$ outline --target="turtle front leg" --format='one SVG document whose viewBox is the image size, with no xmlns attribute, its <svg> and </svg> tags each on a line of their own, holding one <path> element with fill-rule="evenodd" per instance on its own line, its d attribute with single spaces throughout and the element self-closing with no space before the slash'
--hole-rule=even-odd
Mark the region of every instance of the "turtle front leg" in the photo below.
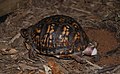
<svg viewBox="0 0 120 74">
<path fill-rule="evenodd" d="M 83 64 L 87 62 L 86 61 L 83 57 L 82 53 L 80 52 L 76 53 L 75 52 L 72 56 L 73 59 L 78 62 Z"/>
<path fill-rule="evenodd" d="M 29 57 L 30 59 L 34 59 L 34 61 L 37 55 L 37 50 L 34 45 L 26 43 L 27 42 L 24 42 L 25 46 L 28 51 Z"/>
</svg>

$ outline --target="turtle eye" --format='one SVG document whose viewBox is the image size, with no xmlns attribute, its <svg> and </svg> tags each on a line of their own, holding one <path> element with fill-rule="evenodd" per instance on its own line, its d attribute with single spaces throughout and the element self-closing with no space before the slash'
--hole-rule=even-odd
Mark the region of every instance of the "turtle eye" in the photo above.
<svg viewBox="0 0 120 74">
<path fill-rule="evenodd" d="M 95 41 L 91 42 L 87 45 L 93 48 L 98 46 L 97 42 Z"/>
<path fill-rule="evenodd" d="M 27 29 L 21 29 L 20 34 L 21 32 L 21 35 L 23 38 L 27 38 L 28 36 L 28 34 Z"/>
</svg>

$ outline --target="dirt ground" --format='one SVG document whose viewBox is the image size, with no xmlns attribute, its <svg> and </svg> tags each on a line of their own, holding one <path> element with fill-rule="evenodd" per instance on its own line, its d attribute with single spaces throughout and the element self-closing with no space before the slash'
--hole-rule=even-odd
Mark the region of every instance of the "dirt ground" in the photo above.
<svg viewBox="0 0 120 74">
<path fill-rule="evenodd" d="M 0 22 L 0 74 L 120 74 L 120 1 L 118 0 L 26 0 L 20 7 L 18 4 L 18 9 L 13 12 L 10 14 Z M 100 60 L 97 62 L 92 61 L 92 57 L 86 57 L 89 62 L 90 63 L 81 64 L 73 60 L 69 60 L 57 59 L 52 57 L 44 56 L 39 56 L 42 58 L 38 60 L 33 60 L 28 58 L 28 52 L 23 43 L 24 39 L 20 36 L 20 29 L 25 28 L 31 25 L 33 25 L 46 16 L 54 15 L 56 14 L 60 14 L 67 15 L 72 17 L 80 23 L 83 28 L 90 39 L 96 41 L 98 44 L 98 48 L 97 48 L 100 55 Z"/>
</svg>

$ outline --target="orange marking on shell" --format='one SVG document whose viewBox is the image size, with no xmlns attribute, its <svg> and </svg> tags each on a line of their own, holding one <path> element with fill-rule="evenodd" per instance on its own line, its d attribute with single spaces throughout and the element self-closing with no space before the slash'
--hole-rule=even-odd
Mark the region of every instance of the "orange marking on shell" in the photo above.
<svg viewBox="0 0 120 74">
<path fill-rule="evenodd" d="M 74 39 L 75 41 L 77 38 L 77 34 L 75 34 Z"/>
<path fill-rule="evenodd" d="M 45 46 L 45 44 L 42 44 L 42 46 Z"/>
<path fill-rule="evenodd" d="M 62 40 L 59 42 L 62 42 L 63 44 L 64 40 L 62 37 Z"/>
<path fill-rule="evenodd" d="M 47 31 L 47 33 L 51 33 L 54 32 L 54 25 L 56 24 L 51 24 L 53 25 L 49 25 Z"/>
<path fill-rule="evenodd" d="M 64 53 L 63 49 L 61 52 L 60 50 L 60 54 L 63 54 Z"/>
<path fill-rule="evenodd" d="M 64 31 L 62 33 L 64 36 L 66 32 Z"/>
<path fill-rule="evenodd" d="M 66 26 L 65 28 L 64 26 L 62 34 L 64 35 L 68 35 L 69 33 L 68 29 L 69 30 Z M 68 27 L 69 27 L 69 26 L 68 25 Z"/>
<path fill-rule="evenodd" d="M 38 43 L 40 42 L 40 36 L 36 35 L 38 36 L 35 36 L 35 40 L 34 41 Z"/>
<path fill-rule="evenodd" d="M 46 19 L 46 23 L 51 23 L 52 21 L 52 19 L 50 18 L 48 19 Z"/>
<path fill-rule="evenodd" d="M 52 37 L 53 39 L 52 34 L 50 34 L 50 35 L 47 39 L 47 46 L 49 47 L 53 47 L 52 42 Z M 50 44 L 49 45 L 49 43 L 50 43 Z"/>
<path fill-rule="evenodd" d="M 68 37 L 65 37 L 65 41 L 68 41 Z"/>
<path fill-rule="evenodd" d="M 52 39 L 52 35 L 50 34 L 49 38 Z"/>
<path fill-rule="evenodd" d="M 77 41 L 75 40 L 80 39 L 80 33 L 76 33 L 78 34 L 75 34 L 74 39 L 74 41 Z"/>
<path fill-rule="evenodd" d="M 37 34 L 36 39 L 39 39 L 40 36 L 39 37 Z"/>
<path fill-rule="evenodd" d="M 66 33 L 67 37 L 69 35 L 69 31 L 67 31 Z"/>
<path fill-rule="evenodd" d="M 50 54 L 54 54 L 52 50 L 50 53 Z"/>
<path fill-rule="evenodd" d="M 64 42 L 64 46 L 68 46 L 69 43 L 68 42 Z"/>
<path fill-rule="evenodd" d="M 48 45 L 45 45 L 49 47 L 49 43 L 52 39 L 52 34 L 50 34 L 49 37 L 45 38 L 47 39 L 46 44 Z"/>
<path fill-rule="evenodd" d="M 61 42 L 63 42 L 61 43 L 65 46 L 68 45 L 68 37 L 64 37 Z"/>
<path fill-rule="evenodd" d="M 59 42 L 57 45 L 58 47 L 61 46 Z"/>
<path fill-rule="evenodd" d="M 50 33 L 53 33 L 54 31 L 54 29 L 50 30 Z"/>
<path fill-rule="evenodd" d="M 36 29 L 36 32 L 39 33 L 42 31 L 40 29 Z"/>
<path fill-rule="evenodd" d="M 55 24 L 52 24 L 52 26 L 55 26 Z"/>
<path fill-rule="evenodd" d="M 44 34 L 44 39 L 43 43 L 45 44 L 47 40 L 47 35 L 48 37 L 47 33 L 45 36 Z"/>
<path fill-rule="evenodd" d="M 77 32 L 78 36 L 77 35 L 78 39 L 80 39 L 80 34 L 81 33 Z"/>
<path fill-rule="evenodd" d="M 69 28 L 71 28 L 67 25 L 66 27 Z"/>
<path fill-rule="evenodd" d="M 68 29 L 65 27 L 64 26 L 63 31 L 66 31 Z"/>
<path fill-rule="evenodd" d="M 59 21 L 60 22 L 64 22 L 66 20 L 64 18 L 60 18 Z"/>
<path fill-rule="evenodd" d="M 51 25 L 51 29 L 54 29 L 54 27 L 55 26 Z"/>
<path fill-rule="evenodd" d="M 79 47 L 76 49 L 79 51 L 82 49 Z"/>
<path fill-rule="evenodd" d="M 72 24 L 75 28 L 79 27 L 77 25 L 77 23 L 73 22 Z"/>
<path fill-rule="evenodd" d="M 52 40 L 49 40 L 50 43 L 52 43 Z"/>
<path fill-rule="evenodd" d="M 50 26 L 49 24 L 47 31 L 48 34 L 49 32 L 51 27 Z"/>
<path fill-rule="evenodd" d="M 53 44 L 51 42 L 49 46 L 51 48 L 53 48 Z"/>
</svg>

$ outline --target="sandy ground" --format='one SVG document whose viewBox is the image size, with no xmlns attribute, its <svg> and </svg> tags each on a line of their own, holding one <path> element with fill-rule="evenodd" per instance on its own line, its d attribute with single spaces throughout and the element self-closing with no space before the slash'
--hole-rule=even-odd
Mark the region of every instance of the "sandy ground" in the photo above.
<svg viewBox="0 0 120 74">
<path fill-rule="evenodd" d="M 0 74 L 74 74 L 100 74 L 98 73 L 105 74 L 120 74 L 120 23 L 120 1 L 118 0 L 92 0 L 94 1 L 88 0 L 48 0 L 50 1 L 45 0 L 39 1 L 41 0 L 28 0 L 24 2 L 23 6 L 21 6 L 10 15 L 2 22 L 0 24 Z M 33 25 L 46 16 L 54 15 L 56 14 L 62 14 L 67 15 L 72 17 L 79 22 L 85 31 L 88 36 L 91 40 L 95 40 L 98 44 L 98 51 L 100 54 L 100 61 L 96 62 L 91 61 L 91 57 L 87 57 L 89 61 L 93 63 L 94 65 L 98 65 L 99 67 L 103 67 L 103 69 L 98 70 L 95 66 L 91 66 L 89 63 L 83 64 L 77 63 L 76 61 L 72 60 L 64 60 L 46 56 L 39 56 L 42 58 L 38 60 L 33 60 L 29 59 L 28 54 L 28 52 L 25 47 L 23 43 L 23 38 L 19 35 L 20 29 Z"/>
</svg>

